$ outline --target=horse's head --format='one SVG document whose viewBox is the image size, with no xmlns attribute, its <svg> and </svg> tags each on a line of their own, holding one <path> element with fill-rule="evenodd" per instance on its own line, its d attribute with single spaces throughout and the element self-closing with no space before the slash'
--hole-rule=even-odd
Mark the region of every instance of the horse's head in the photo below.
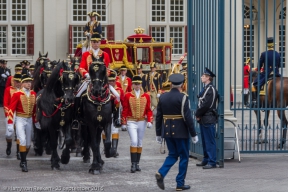
<svg viewBox="0 0 288 192">
<path fill-rule="evenodd" d="M 68 63 L 64 61 L 60 63 L 61 67 L 61 69 L 59 73 L 59 79 L 61 83 L 62 87 L 62 91 L 64 92 L 63 100 L 64 99 L 66 104 L 75 102 L 74 101 L 74 90 L 75 86 L 79 83 L 80 78 L 79 77 L 75 72 L 74 69 L 72 69 Z"/>
<path fill-rule="evenodd" d="M 41 86 L 43 89 L 46 85 L 47 81 L 51 74 L 53 69 L 53 67 L 48 60 L 45 60 L 44 63 L 42 63 L 40 70 L 40 78 Z"/>
<path fill-rule="evenodd" d="M 72 70 L 76 71 L 79 67 L 80 63 L 80 58 L 78 57 L 74 57 L 70 56 L 70 62 Z"/>
<path fill-rule="evenodd" d="M 102 95 L 102 94 L 107 88 L 108 84 L 108 80 L 106 72 L 107 70 L 105 65 L 103 62 L 95 61 L 89 66 L 89 74 L 91 79 L 92 85 L 92 91 L 91 89 L 92 94 L 96 96 L 98 95 Z"/>
</svg>

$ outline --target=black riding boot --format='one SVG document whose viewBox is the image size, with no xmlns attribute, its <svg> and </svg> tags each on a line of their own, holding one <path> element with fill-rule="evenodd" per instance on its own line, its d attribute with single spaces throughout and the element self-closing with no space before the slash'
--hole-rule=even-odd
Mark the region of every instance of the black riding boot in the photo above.
<svg viewBox="0 0 288 192">
<path fill-rule="evenodd" d="M 112 147 L 115 151 L 115 153 L 114 157 L 120 156 L 119 155 L 119 153 L 117 151 L 119 134 L 117 132 L 117 136 L 116 134 L 112 134 Z M 116 137 L 118 136 L 117 140 L 116 138 L 113 138 L 113 136 Z"/>
<path fill-rule="evenodd" d="M 20 152 L 21 159 L 20 166 L 22 168 L 22 172 L 28 172 L 27 163 L 26 158 L 27 152 Z"/>
<path fill-rule="evenodd" d="M 244 94 L 244 106 L 248 107 L 249 105 L 249 101 L 248 103 L 249 98 L 249 94 Z"/>
<path fill-rule="evenodd" d="M 139 164 L 141 156 L 141 151 L 140 154 L 138 150 L 137 153 L 137 158 L 136 171 L 141 171 Z M 141 150 L 142 152 L 142 148 L 141 146 Z"/>
<path fill-rule="evenodd" d="M 19 151 L 19 144 L 17 144 L 16 151 L 16 156 L 18 160 L 21 160 L 20 152 Z"/>
<path fill-rule="evenodd" d="M 11 141 L 7 141 L 6 155 L 7 153 L 8 157 L 11 153 L 12 141 L 10 140 Z"/>
<path fill-rule="evenodd" d="M 113 123 L 114 127 L 119 128 L 121 127 L 121 121 L 119 117 L 120 117 L 119 111 L 120 113 L 120 108 L 121 107 L 117 106 L 113 109 Z"/>
<path fill-rule="evenodd" d="M 257 108 L 257 91 L 253 91 L 255 92 L 252 92 L 252 102 L 251 107 L 253 108 Z"/>
<path fill-rule="evenodd" d="M 137 147 L 130 147 L 131 162 L 131 173 L 135 173 L 136 172 L 137 158 Z"/>
</svg>

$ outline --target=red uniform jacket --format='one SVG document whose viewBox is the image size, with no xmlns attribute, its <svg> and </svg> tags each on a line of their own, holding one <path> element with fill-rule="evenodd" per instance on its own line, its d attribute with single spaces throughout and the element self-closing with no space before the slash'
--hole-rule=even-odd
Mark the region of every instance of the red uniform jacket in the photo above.
<svg viewBox="0 0 288 192">
<path fill-rule="evenodd" d="M 153 118 L 153 114 L 150 107 L 151 103 L 150 102 L 150 96 L 142 91 L 141 90 L 140 96 L 137 100 L 136 95 L 134 91 L 132 92 L 126 93 L 124 98 L 122 116 L 122 124 L 125 125 L 127 124 L 127 120 L 137 121 L 141 121 L 146 119 L 144 118 L 147 117 L 147 122 L 151 122 L 152 124 Z"/>
<path fill-rule="evenodd" d="M 79 72 L 83 78 L 85 75 L 85 74 L 89 72 L 89 67 L 93 60 L 92 61 L 93 50 L 91 50 L 84 53 L 83 53 L 81 61 L 79 67 Z M 98 60 L 101 60 L 101 56 L 104 62 L 106 67 L 108 68 L 110 62 L 109 55 L 105 52 L 100 49 L 97 56 L 93 56 L 96 57 L 98 56 L 100 59 Z"/>
<path fill-rule="evenodd" d="M 120 75 L 116 77 L 116 82 L 118 87 L 119 86 L 123 89 L 124 93 L 127 93 L 132 91 L 132 82 L 130 78 L 126 76 L 125 77 L 123 81 L 122 80 L 121 75 Z"/>
<path fill-rule="evenodd" d="M 14 86 L 13 80 L 13 76 L 9 76 L 6 82 L 5 88 L 6 88 L 10 86 Z"/>
<path fill-rule="evenodd" d="M 9 107 L 11 100 L 12 96 L 16 91 L 17 93 L 17 89 L 15 87 L 11 86 L 10 86 L 6 88 L 4 92 L 3 105 L 5 117 L 9 116 L 8 115 Z"/>
<path fill-rule="evenodd" d="M 247 63 L 244 67 L 243 75 L 244 73 L 243 82 L 243 88 L 249 88 L 249 79 L 250 69 L 250 65 L 248 64 Z"/>
<path fill-rule="evenodd" d="M 30 95 L 31 96 L 27 97 L 22 89 L 19 91 L 14 93 L 11 99 L 10 106 L 9 104 L 8 120 L 8 124 L 13 124 L 13 118 L 15 110 L 16 112 L 16 116 L 21 117 L 29 118 L 32 117 L 34 123 L 37 120 L 35 119 L 36 115 L 36 94 L 34 91 L 30 90 Z"/>
</svg>

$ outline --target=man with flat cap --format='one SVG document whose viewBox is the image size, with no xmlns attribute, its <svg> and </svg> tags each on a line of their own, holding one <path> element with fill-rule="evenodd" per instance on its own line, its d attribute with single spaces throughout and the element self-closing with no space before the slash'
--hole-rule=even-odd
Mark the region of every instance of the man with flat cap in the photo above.
<svg viewBox="0 0 288 192">
<path fill-rule="evenodd" d="M 202 162 L 195 165 L 201 166 L 206 169 L 216 168 L 216 147 L 215 134 L 216 124 L 218 120 L 216 108 L 216 104 L 218 99 L 218 92 L 212 83 L 213 79 L 216 75 L 210 70 L 207 67 L 201 77 L 201 80 L 204 86 L 201 92 L 199 93 L 198 98 L 199 100 L 197 109 L 195 115 L 197 121 L 200 125 L 200 129 L 204 156 Z"/>
<path fill-rule="evenodd" d="M 260 75 L 259 73 L 259 79 L 258 77 L 254 80 L 253 85 L 251 89 L 252 95 L 252 107 L 258 107 L 257 104 L 257 98 L 258 94 L 257 91 L 258 87 L 261 88 L 266 82 L 269 78 L 269 77 L 273 77 L 275 73 L 275 77 L 282 77 L 279 73 L 280 61 L 280 54 L 276 51 L 274 49 L 274 45 L 275 45 L 273 37 L 268 37 L 267 40 L 267 51 L 262 52 L 259 60 L 258 67 L 252 70 L 257 72 L 259 67 Z"/>
<path fill-rule="evenodd" d="M 198 140 L 198 136 L 197 136 L 194 128 L 194 124 L 191 113 L 189 99 L 187 95 L 181 92 L 183 84 L 185 77 L 181 74 L 173 74 L 169 76 L 169 80 L 172 84 L 172 88 L 168 93 L 164 93 L 160 96 L 159 101 L 157 108 L 156 123 L 156 141 L 161 144 L 162 142 L 162 138 L 165 138 L 169 152 L 162 166 L 155 175 L 158 187 L 164 190 L 164 179 L 167 174 L 172 166 L 176 163 L 180 156 L 179 168 L 179 172 L 176 178 L 177 185 L 176 188 L 177 191 L 190 189 L 190 185 L 185 185 L 185 179 L 188 166 L 189 158 L 189 134 L 192 138 L 192 142 L 197 144 Z"/>
</svg>

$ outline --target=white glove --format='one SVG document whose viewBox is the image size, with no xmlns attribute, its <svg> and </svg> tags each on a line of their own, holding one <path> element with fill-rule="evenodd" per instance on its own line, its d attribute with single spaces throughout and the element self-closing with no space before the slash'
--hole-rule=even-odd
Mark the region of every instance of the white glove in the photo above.
<svg viewBox="0 0 288 192">
<path fill-rule="evenodd" d="M 90 38 L 91 33 L 90 35 L 90 33 L 86 33 L 86 36 Z"/>
<path fill-rule="evenodd" d="M 9 76 L 10 76 L 10 75 L 9 71 L 6 71 L 6 75 Z"/>
<path fill-rule="evenodd" d="M 38 121 L 36 124 L 35 122 L 35 126 L 37 129 L 41 129 L 40 124 Z"/>
<path fill-rule="evenodd" d="M 160 96 L 159 92 L 157 95 L 157 98 L 161 97 Z"/>
<path fill-rule="evenodd" d="M 162 140 L 164 140 L 160 137 L 162 136 L 156 136 L 156 141 L 160 144 L 162 144 Z"/>
<path fill-rule="evenodd" d="M 85 76 L 87 80 L 90 80 L 90 76 L 87 72 L 85 75 Z"/>
<path fill-rule="evenodd" d="M 127 130 L 127 125 L 122 125 L 121 128 L 123 130 Z"/>
<path fill-rule="evenodd" d="M 13 124 L 8 124 L 7 128 L 8 132 L 13 132 L 14 131 L 14 127 Z"/>
<path fill-rule="evenodd" d="M 0 75 L 4 78 L 7 78 L 7 75 L 3 73 L 3 74 Z"/>
<path fill-rule="evenodd" d="M 192 142 L 195 144 L 199 141 L 198 138 L 197 134 L 195 137 L 192 137 Z"/>
<path fill-rule="evenodd" d="M 150 122 L 147 123 L 147 128 L 152 128 L 152 123 Z"/>
</svg>

